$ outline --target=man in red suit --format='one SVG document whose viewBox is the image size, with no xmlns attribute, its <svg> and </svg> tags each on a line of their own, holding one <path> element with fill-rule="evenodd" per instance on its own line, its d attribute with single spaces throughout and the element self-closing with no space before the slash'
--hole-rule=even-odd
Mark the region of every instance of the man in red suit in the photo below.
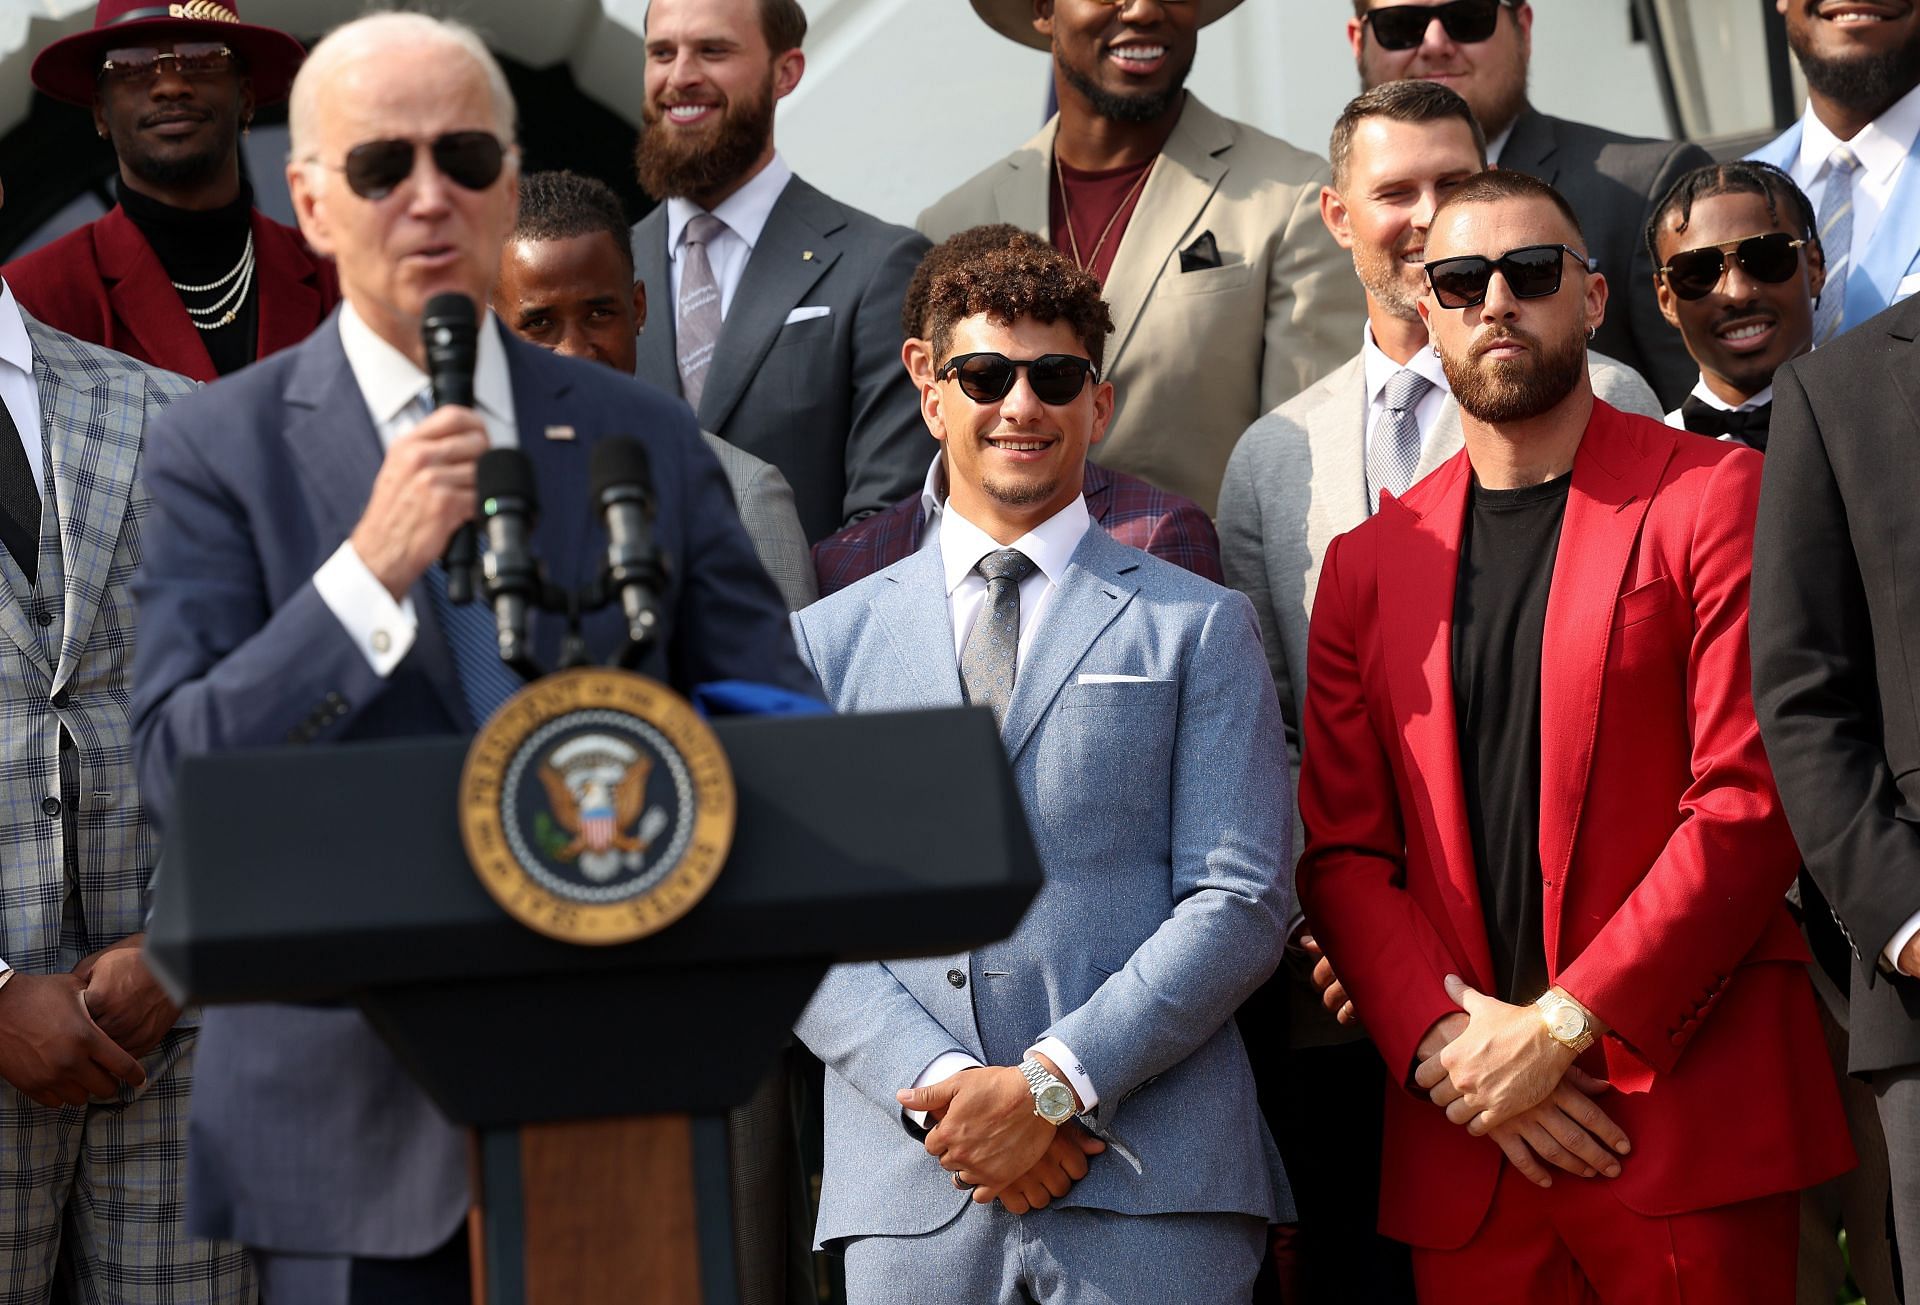
<svg viewBox="0 0 1920 1305">
<path fill-rule="evenodd" d="M 240 168 L 238 143 L 257 106 L 284 102 L 304 53 L 298 42 L 278 30 L 241 23 L 233 0 L 198 0 L 194 5 L 155 6 L 143 0 L 99 0 L 93 28 L 58 41 L 41 52 L 31 70 L 35 86 L 54 99 L 91 109 L 96 131 L 114 145 L 119 167 L 119 203 L 102 218 L 0 268 L 0 273 L 28 312 L 49 326 L 205 383 L 304 339 L 331 311 L 340 297 L 333 267 L 309 251 L 297 232 L 257 212 Z"/>
<path fill-rule="evenodd" d="M 1805 972 L 1808 954 L 1781 901 L 1799 863 L 1762 749 L 1750 695 L 1746 600 L 1760 456 L 1618 412 L 1593 398 L 1582 358 L 1608 299 L 1573 212 L 1547 184 L 1504 170 L 1470 178 L 1441 203 L 1428 236 L 1423 314 L 1462 412 L 1466 449 L 1328 550 L 1311 624 L 1301 797 L 1309 845 L 1297 871 L 1305 912 L 1394 1077 L 1385 1122 L 1381 1230 L 1410 1243 L 1422 1302 L 1721 1302 L 1757 1305 L 1794 1300 L 1798 1189 L 1839 1173 L 1852 1159 Z"/>
</svg>

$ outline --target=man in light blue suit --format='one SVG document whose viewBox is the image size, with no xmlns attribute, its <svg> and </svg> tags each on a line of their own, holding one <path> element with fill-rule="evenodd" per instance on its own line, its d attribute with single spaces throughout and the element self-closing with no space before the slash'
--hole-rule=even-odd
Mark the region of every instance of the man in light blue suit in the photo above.
<svg viewBox="0 0 1920 1305">
<path fill-rule="evenodd" d="M 802 1017 L 797 1032 L 827 1065 L 825 1182 L 816 1239 L 845 1253 L 849 1302 L 1246 1302 L 1272 1221 L 1292 1218 L 1292 1201 L 1231 1015 L 1277 965 L 1290 906 L 1291 801 L 1278 710 L 1252 610 L 1245 598 L 1115 541 L 1089 519 L 1080 491 L 1087 448 L 1105 432 L 1115 395 L 1097 376 L 1110 319 L 1095 281 L 1050 248 L 993 251 L 941 273 L 930 294 L 937 380 L 922 393 L 922 416 L 946 449 L 949 489 L 932 546 L 795 615 L 799 649 L 842 712 L 885 711 L 976 702 L 996 712 L 1047 880 L 1013 937 L 963 956 L 836 966 Z"/>
<path fill-rule="evenodd" d="M 1910 5 L 1885 13 L 1862 14 L 1811 0 L 1777 0 L 1792 48 L 1808 83 L 1809 101 L 1802 119 L 1751 157 L 1786 170 L 1815 206 L 1828 277 L 1815 311 L 1815 347 L 1920 290 L 1920 140 L 1920 7 Z"/>
</svg>

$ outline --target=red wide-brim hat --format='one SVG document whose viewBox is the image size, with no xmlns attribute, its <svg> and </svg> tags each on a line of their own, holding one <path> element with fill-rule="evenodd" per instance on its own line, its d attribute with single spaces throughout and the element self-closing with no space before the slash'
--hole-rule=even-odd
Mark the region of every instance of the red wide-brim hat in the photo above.
<svg viewBox="0 0 1920 1305">
<path fill-rule="evenodd" d="M 971 0 L 976 13 L 996 32 L 1018 43 L 1043 51 L 1051 49 L 1050 41 L 1033 28 L 1034 14 L 1032 0 Z M 1217 20 L 1239 6 L 1242 0 L 1198 0 L 1198 25 L 1205 26 Z"/>
<path fill-rule="evenodd" d="M 92 105 L 106 51 L 159 40 L 202 40 L 223 42 L 242 59 L 258 105 L 269 105 L 285 101 L 306 51 L 297 40 L 276 29 L 241 23 L 236 7 L 239 0 L 188 0 L 172 3 L 155 3 L 151 0 L 99 0 L 92 29 L 63 38 L 44 48 L 32 64 L 31 77 L 35 87 L 54 99 L 85 107 Z"/>
</svg>

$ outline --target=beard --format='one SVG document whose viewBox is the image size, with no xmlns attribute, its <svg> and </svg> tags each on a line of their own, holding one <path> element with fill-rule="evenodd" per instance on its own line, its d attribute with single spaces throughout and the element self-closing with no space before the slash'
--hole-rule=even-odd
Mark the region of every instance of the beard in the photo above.
<svg viewBox="0 0 1920 1305">
<path fill-rule="evenodd" d="M 1798 39 L 1789 39 L 1809 87 L 1816 93 L 1853 109 L 1878 112 L 1920 83 L 1920 29 L 1903 47 L 1851 58 L 1824 58 L 1808 49 Z"/>
<path fill-rule="evenodd" d="M 683 139 L 687 134 L 670 124 L 664 107 L 650 102 L 642 106 L 643 129 L 636 149 L 636 174 L 641 187 L 654 199 L 693 198 L 725 189 L 738 180 L 757 162 L 770 138 L 774 123 L 773 73 L 770 68 L 762 94 L 750 101 L 729 101 L 722 109 L 717 127 L 695 139 Z"/>
<path fill-rule="evenodd" d="M 1357 276 L 1370 297 L 1397 320 L 1411 322 L 1418 318 L 1417 306 L 1425 291 L 1424 281 L 1409 284 L 1406 278 L 1409 265 L 1402 260 L 1412 240 L 1410 236 L 1397 243 L 1394 249 L 1386 251 L 1356 243 L 1352 251 L 1352 257 Z"/>
<path fill-rule="evenodd" d="M 1069 85 L 1085 98 L 1098 116 L 1114 122 L 1136 124 L 1157 121 L 1180 105 L 1184 92 L 1184 83 L 1191 71 L 1192 59 L 1191 54 L 1186 64 L 1177 70 L 1170 84 L 1163 90 L 1127 94 L 1108 90 L 1098 85 L 1090 75 L 1068 63 L 1056 45 L 1054 55 L 1056 66 Z"/>
<path fill-rule="evenodd" d="M 1578 333 L 1549 351 L 1538 337 L 1510 327 L 1492 330 L 1475 342 L 1468 356 L 1458 358 L 1442 350 L 1442 365 L 1453 395 L 1464 412 L 1489 425 L 1500 425 L 1526 421 L 1548 412 L 1570 395 L 1587 363 L 1585 338 Z M 1482 355 L 1485 348 L 1503 339 L 1517 340 L 1531 351 L 1519 359 L 1488 361 Z"/>
<path fill-rule="evenodd" d="M 982 491 L 989 497 L 1005 506 L 1018 508 L 1028 507 L 1047 502 L 1059 492 L 1062 482 L 1058 479 L 1042 482 L 1007 482 L 983 476 L 980 483 Z"/>
<path fill-rule="evenodd" d="M 204 147 L 190 153 L 164 154 L 149 150 L 137 135 L 126 141 L 115 138 L 113 142 L 119 160 L 134 177 L 159 192 L 198 186 L 214 180 L 235 154 L 238 140 L 237 120 L 219 118 L 213 134 Z"/>
</svg>

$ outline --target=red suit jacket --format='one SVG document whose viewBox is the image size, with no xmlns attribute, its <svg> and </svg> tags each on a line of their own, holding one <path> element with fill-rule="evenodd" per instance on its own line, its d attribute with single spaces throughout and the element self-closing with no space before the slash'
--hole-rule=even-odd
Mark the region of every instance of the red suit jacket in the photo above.
<svg viewBox="0 0 1920 1305">
<path fill-rule="evenodd" d="M 1626 1207 L 1650 1216 L 1696 1210 L 1807 1186 L 1849 1168 L 1853 1158 L 1804 968 L 1809 956 L 1782 900 L 1799 862 L 1767 764 L 1752 705 L 1747 629 L 1751 537 L 1760 482 L 1761 456 L 1596 404 L 1575 462 L 1545 618 L 1541 697 L 1540 846 L 1548 974 L 1614 1030 L 1581 1059 L 1614 1087 L 1600 1099 L 1634 1144 L 1612 1186 Z M 1421 1248 L 1464 1246 L 1484 1219 L 1504 1157 L 1491 1139 L 1472 1137 L 1408 1084 L 1421 1037 L 1454 1007 L 1442 989 L 1448 972 L 1490 992 L 1491 965 L 1464 804 L 1451 671 L 1453 604 L 1470 470 L 1464 451 L 1328 549 L 1310 627 L 1301 806 L 1308 840 L 1297 878 L 1304 909 L 1398 1084 L 1385 1105 L 1381 1231 Z"/>
<path fill-rule="evenodd" d="M 207 351 L 153 248 L 118 205 L 100 219 L 0 268 L 0 272 L 22 306 L 43 324 L 204 383 L 218 376 Z M 254 210 L 253 223 L 259 305 L 256 360 L 302 341 L 326 318 L 340 299 L 334 265 L 309 251 L 297 232 Z"/>
</svg>

